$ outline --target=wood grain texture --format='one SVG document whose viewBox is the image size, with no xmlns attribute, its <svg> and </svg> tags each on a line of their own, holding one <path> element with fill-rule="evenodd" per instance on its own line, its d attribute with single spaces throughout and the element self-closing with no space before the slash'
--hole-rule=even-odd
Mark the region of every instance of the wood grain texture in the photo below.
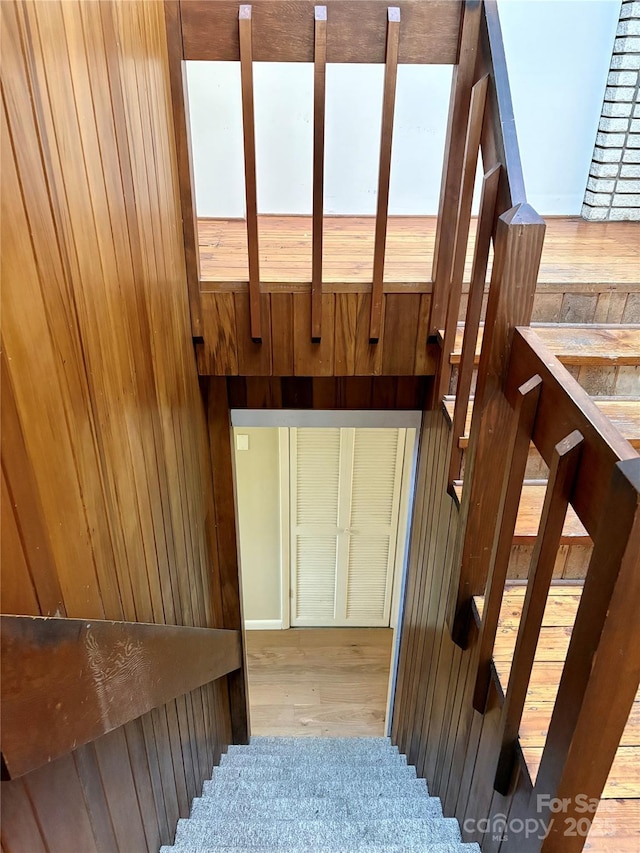
<svg viewBox="0 0 640 853">
<path fill-rule="evenodd" d="M 314 0 L 258 0 L 252 4 L 255 23 L 254 57 L 256 61 L 285 62 L 314 62 Z M 362 0 L 355 6 L 347 0 L 327 0 L 327 61 L 331 63 L 382 63 L 385 59 L 387 0 Z M 458 37 L 460 25 L 460 0 L 432 0 L 428 4 L 417 0 L 401 0 L 397 3 L 405 23 L 399 47 L 399 62 L 408 64 L 419 63 L 455 64 L 458 56 Z M 239 44 L 236 24 L 238 5 L 228 0 L 190 0 L 181 3 L 185 59 L 235 61 L 239 60 Z"/>
<path fill-rule="evenodd" d="M 253 51 L 252 44 L 253 22 L 251 5 L 240 5 L 238 15 L 239 45 L 241 82 L 244 165 L 244 172 L 249 282 L 250 323 L 251 337 L 258 342 L 262 336 L 262 324 L 260 298 L 260 269 L 258 240 L 256 155 L 253 80 Z"/>
<path fill-rule="evenodd" d="M 640 297 L 640 285 L 637 272 L 640 256 L 634 223 L 594 223 L 571 217 L 548 218 L 534 305 L 534 321 L 557 323 L 563 314 L 578 323 L 638 323 L 633 306 Z M 310 283 L 312 274 L 312 218 L 307 216 L 274 216 L 259 216 L 261 277 L 264 289 L 279 290 L 286 284 Z M 370 288 L 375 233 L 373 217 L 324 217 L 323 281 L 326 288 L 348 290 Z M 437 217 L 390 216 L 388 220 L 384 279 L 386 291 L 403 283 L 430 289 Z M 212 282 L 246 284 L 248 278 L 246 232 L 243 220 L 199 219 L 198 226 L 203 291 L 213 287 Z M 463 277 L 463 296 L 467 293 L 471 277 L 478 219 L 474 216 L 471 220 Z M 568 304 L 583 301 L 580 309 L 569 312 Z M 596 303 L 584 302 L 585 297 L 595 297 Z"/>
<path fill-rule="evenodd" d="M 239 668 L 241 664 L 239 632 L 212 629 L 48 617 L 2 616 L 0 622 L 2 645 L 3 712 L 2 754 L 11 778 L 20 776 L 117 728 L 151 710 Z M 29 680 L 25 684 L 24 669 L 29 671 Z M 28 729 L 23 724 L 28 717 L 32 723 Z"/>
<path fill-rule="evenodd" d="M 327 6 L 315 6 L 314 11 L 314 79 L 313 160 L 313 193 L 312 206 L 313 210 L 312 247 L 312 300 L 311 335 L 314 340 L 320 339 L 322 331 L 322 289 L 323 265 L 324 161 L 326 76 L 327 26 Z"/>
<path fill-rule="evenodd" d="M 249 691 L 253 733 L 257 735 L 360 737 L 383 735 L 393 632 L 389 629 L 291 629 L 284 631 L 247 631 L 247 652 Z"/>
<path fill-rule="evenodd" d="M 401 24 L 401 15 L 399 7 L 388 7 L 387 12 L 387 25 L 381 132 L 375 229 L 372 287 L 370 331 L 369 335 L 372 342 L 377 342 L 381 333 L 384 271 L 385 259 L 393 131 L 396 91 L 399 40 Z"/>
<path fill-rule="evenodd" d="M 3 489 L 3 535 L 8 530 L 11 559 L 2 561 L 3 611 L 79 618 L 154 622 L 200 627 L 219 627 L 220 599 L 211 547 L 213 502 L 206 424 L 193 357 L 163 3 L 147 2 L 87 4 L 82 2 L 2 4 L 2 243 L 3 247 L 2 338 Z M 13 804 L 13 819 L 3 820 L 2 845 L 8 851 L 40 849 L 55 850 L 126 850 L 127 822 L 141 849 L 158 850 L 158 843 L 171 843 L 180 808 L 186 817 L 186 778 L 192 790 L 231 736 L 226 679 L 188 693 L 177 706 L 176 699 L 123 728 L 128 750 L 119 736 L 105 743 L 98 760 L 90 745 L 2 787 Z M 136 788 L 123 809 L 122 796 L 101 778 L 111 760 Z M 201 761 L 195 742 L 210 751 L 210 760 Z"/>
<path fill-rule="evenodd" d="M 508 429 L 509 407 L 502 390 L 510 355 L 513 326 L 528 323 L 530 319 L 537 272 L 545 228 L 544 222 L 527 204 L 517 206 L 499 218 L 497 227 L 495 255 L 487 313 L 486 331 L 483 343 L 471 430 L 469 455 L 465 475 L 471 486 L 463 492 L 462 516 L 465 536 L 457 594 L 451 604 L 455 612 L 454 632 L 457 640 L 463 642 L 464 626 L 469 624 L 471 597 L 485 587 L 493 534 L 483 520 L 496 514 L 504 471 L 504 458 L 496 459 L 495 446 L 504 442 Z M 537 371 L 533 371 L 519 382 L 518 387 L 535 375 Z"/>
</svg>

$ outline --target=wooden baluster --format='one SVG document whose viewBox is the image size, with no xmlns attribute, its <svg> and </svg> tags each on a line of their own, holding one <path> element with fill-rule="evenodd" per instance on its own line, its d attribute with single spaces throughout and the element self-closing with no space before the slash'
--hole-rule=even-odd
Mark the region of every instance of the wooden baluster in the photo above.
<svg viewBox="0 0 640 853">
<path fill-rule="evenodd" d="M 502 738 L 494 788 L 505 796 L 510 787 L 514 764 L 515 751 L 525 702 L 549 591 L 568 507 L 575 480 L 582 448 L 583 437 L 579 430 L 575 430 L 557 445 L 554 451 L 538 534 L 529 572 L 527 586 L 501 719 Z"/>
<path fill-rule="evenodd" d="M 261 314 L 257 198 L 255 136 L 252 53 L 252 5 L 241 5 L 239 9 L 239 36 L 244 150 L 246 211 L 248 247 L 250 323 L 250 333 L 253 341 L 260 341 L 262 337 L 261 330 Z"/>
<path fill-rule="evenodd" d="M 449 485 L 460 476 L 461 470 L 462 452 L 458 441 L 464 434 L 474 366 L 477 336 L 480 323 L 490 248 L 495 218 L 498 187 L 502 168 L 499 163 L 484 175 L 474 252 L 474 256 L 465 322 L 461 358 L 458 371 L 455 406 L 452 427 L 453 438 L 449 469 L 448 481 Z"/>
<path fill-rule="evenodd" d="M 448 292 L 453 262 L 455 226 L 459 199 L 460 181 L 464 152 L 464 137 L 468 114 L 472 87 L 478 55 L 480 24 L 483 4 L 477 0 L 465 0 L 458 63 L 454 68 L 445 148 L 433 266 L 433 290 L 429 328 L 432 335 L 445 326 Z"/>
<path fill-rule="evenodd" d="M 393 128 L 396 88 L 400 24 L 400 8 L 390 6 L 387 11 L 387 32 L 386 55 L 382 118 L 377 207 L 376 219 L 370 325 L 370 341 L 378 342 L 381 332 L 384 270 L 387 227 Z"/>
<path fill-rule="evenodd" d="M 584 836 L 565 834 L 571 822 L 586 816 L 577 811 L 576 793 L 598 800 L 601 795 L 633 705 L 640 680 L 640 466 L 640 458 L 619 462 L 615 467 L 601 523 L 595 536 L 592 556 L 575 622 L 532 799 L 535 804 L 540 794 L 568 798 L 568 808 L 561 814 L 549 814 L 539 808 L 538 817 L 554 817 L 553 825 L 542 847 L 543 853 L 577 853 L 582 850 Z"/>
<path fill-rule="evenodd" d="M 473 704 L 475 709 L 481 713 L 485 710 L 491 675 L 491 663 L 498 622 L 510 557 L 533 428 L 542 381 L 537 374 L 518 389 L 507 453 L 508 464 L 503 486 L 484 604 L 482 620 L 478 642 L 479 654 Z"/>
<path fill-rule="evenodd" d="M 439 402 L 448 390 L 451 373 L 450 357 L 454 345 L 459 312 L 473 198 L 473 194 L 484 114 L 489 76 L 485 74 L 472 88 L 471 101 L 467 126 L 462 170 L 460 183 L 459 202 L 457 211 L 453 268 L 449 285 L 448 303 L 443 343 L 436 381 L 436 398 Z"/>
<path fill-rule="evenodd" d="M 545 227 L 544 222 L 528 204 L 520 204 L 503 214 L 498 218 L 493 266 L 470 438 L 465 464 L 465 486 L 461 509 L 461 529 L 465 532 L 457 590 L 454 582 L 447 618 L 452 626 L 453 640 L 463 648 L 467 647 L 472 597 L 485 591 L 493 539 L 493 528 L 485 522 L 497 515 L 506 461 L 504 455 L 497 457 L 496 448 L 504 445 L 508 436 L 510 406 L 502 392 L 509 364 L 514 326 L 527 325 L 530 321 Z"/>
<path fill-rule="evenodd" d="M 311 335 L 314 342 L 321 340 L 322 326 L 322 296 L 323 222 L 324 156 L 325 124 L 326 58 L 327 34 L 327 6 L 316 6 L 314 10 L 315 26 L 314 69 L 314 139 L 313 162 L 313 214 L 312 237 L 312 285 L 311 308 Z"/>
</svg>

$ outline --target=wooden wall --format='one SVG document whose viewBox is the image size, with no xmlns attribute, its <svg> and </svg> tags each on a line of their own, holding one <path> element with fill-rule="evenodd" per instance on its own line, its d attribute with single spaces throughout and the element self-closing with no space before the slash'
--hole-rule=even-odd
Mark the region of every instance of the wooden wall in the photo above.
<svg viewBox="0 0 640 853">
<path fill-rule="evenodd" d="M 146 0 L 96 3 L 50 0 L 22 4 L 2 3 L 2 85 L 2 612 L 221 627 L 222 608 L 213 517 L 215 511 L 206 423 L 191 341 L 177 186 L 162 1 Z M 189 804 L 230 738 L 229 697 L 225 678 L 182 697 L 20 779 L 3 783 L 3 853 L 155 850 L 172 839 L 178 815 L 187 816 Z"/>
<path fill-rule="evenodd" d="M 322 299 L 322 335 L 320 343 L 313 343 L 311 336 L 311 297 L 308 291 L 263 293 L 261 297 L 263 343 L 253 343 L 250 333 L 248 292 L 201 292 L 203 341 L 197 348 L 200 375 L 289 376 L 316 376 L 435 375 L 438 347 L 427 343 L 431 295 L 416 293 L 387 293 L 383 299 L 382 332 L 378 344 L 369 344 L 371 293 L 324 293 Z"/>
<path fill-rule="evenodd" d="M 497 753 L 497 726 L 502 698 L 496 685 L 492 684 L 486 713 L 483 717 L 472 709 L 472 700 L 476 667 L 475 643 L 478 632 L 473 632 L 468 651 L 462 651 L 452 640 L 445 616 L 452 578 L 452 569 L 455 563 L 459 522 L 457 506 L 447 493 L 446 484 L 451 434 L 443 413 L 434 411 L 424 413 L 420 447 L 395 704 L 392 725 L 392 739 L 426 780 L 431 794 L 441 798 L 445 814 L 460 820 L 464 840 L 481 842 L 483 850 L 497 851 L 500 843 L 477 830 L 477 820 L 501 812 L 508 815 L 511 798 L 500 797 L 493 790 L 493 772 L 487 770 Z M 521 771 L 514 796 L 522 797 L 531 792 L 531 782 L 520 755 Z"/>
</svg>

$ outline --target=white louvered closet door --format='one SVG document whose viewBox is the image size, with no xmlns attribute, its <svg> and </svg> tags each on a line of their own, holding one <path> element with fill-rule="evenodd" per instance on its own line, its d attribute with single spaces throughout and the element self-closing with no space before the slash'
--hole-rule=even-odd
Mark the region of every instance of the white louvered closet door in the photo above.
<svg viewBox="0 0 640 853">
<path fill-rule="evenodd" d="M 389 624 L 405 439 L 405 429 L 344 429 L 299 428 L 290 430 L 291 500 L 291 625 L 296 626 L 385 626 Z"/>
</svg>

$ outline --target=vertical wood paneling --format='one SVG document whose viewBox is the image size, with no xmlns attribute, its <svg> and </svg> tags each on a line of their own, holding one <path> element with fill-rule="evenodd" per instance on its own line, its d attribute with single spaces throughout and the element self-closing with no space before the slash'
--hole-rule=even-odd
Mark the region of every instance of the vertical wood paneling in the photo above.
<svg viewBox="0 0 640 853">
<path fill-rule="evenodd" d="M 294 376 L 330 376 L 334 374 L 334 321 L 335 299 L 334 294 L 323 294 L 322 301 L 323 333 L 320 342 L 314 342 L 311 337 L 310 329 L 311 321 L 311 293 L 295 293 L 293 297 L 293 331 L 294 353 Z"/>
<path fill-rule="evenodd" d="M 216 626 L 222 623 L 222 610 L 208 436 L 192 345 L 163 5 L 158 1 L 95 4 L 53 1 L 2 5 L 2 242 L 3 246 L 2 409 L 3 533 L 2 606 L 5 611 Z M 227 680 L 200 688 L 19 780 L 3 784 L 3 851 L 152 850 L 172 840 L 176 823 L 231 736 Z M 238 352 L 223 339 L 217 356 L 229 371 L 237 371 Z M 236 314 L 232 294 L 221 307 L 235 338 Z"/>
</svg>

